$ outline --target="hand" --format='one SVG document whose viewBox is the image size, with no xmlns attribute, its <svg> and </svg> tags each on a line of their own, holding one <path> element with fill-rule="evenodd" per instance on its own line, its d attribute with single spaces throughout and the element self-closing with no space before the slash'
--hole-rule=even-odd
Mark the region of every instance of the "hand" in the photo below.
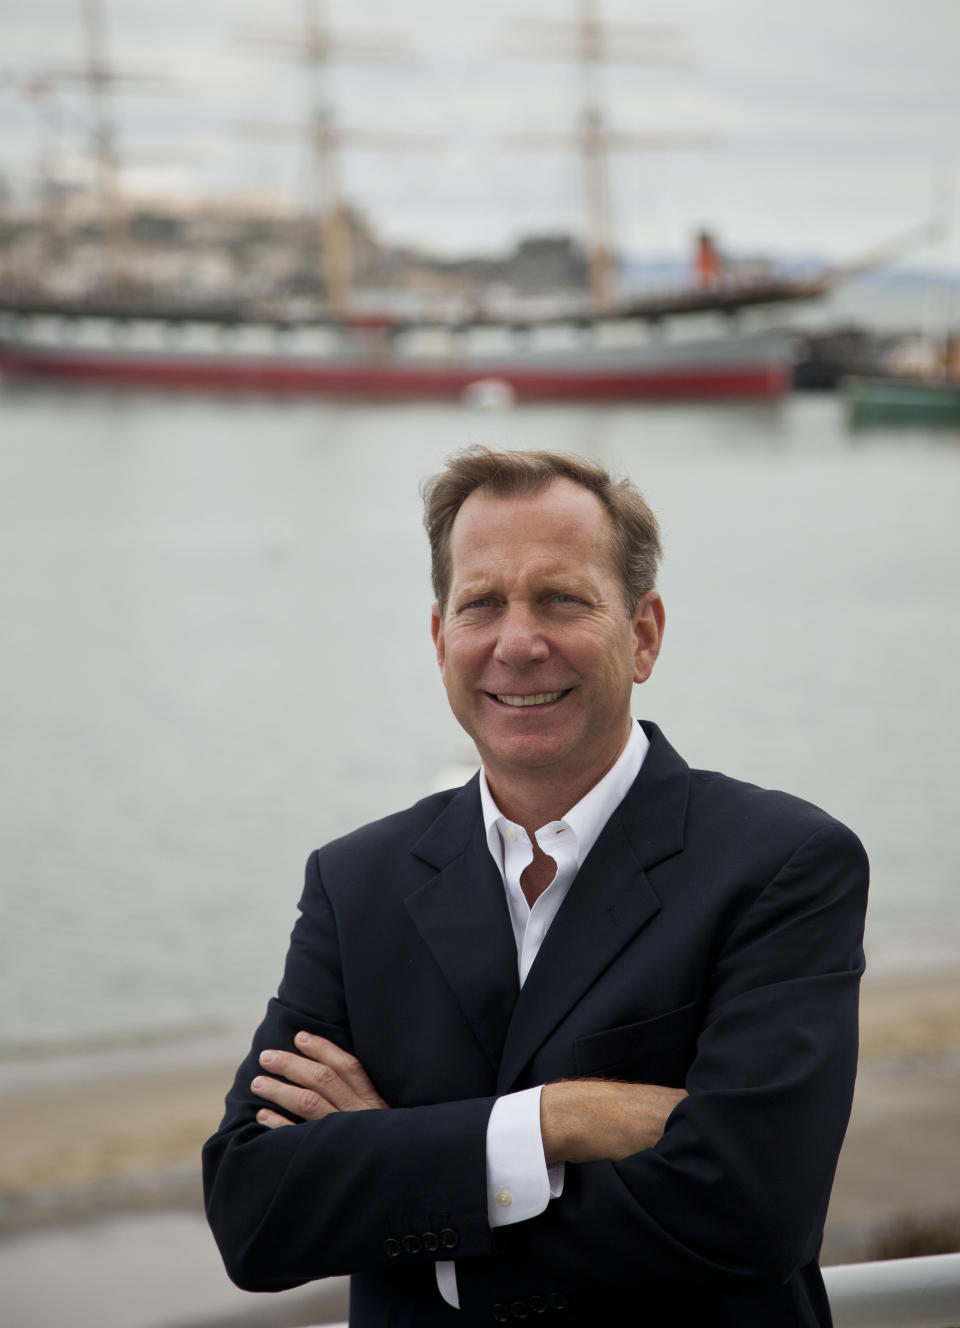
<svg viewBox="0 0 960 1328">
<path fill-rule="evenodd" d="M 332 1112 L 387 1108 L 388 1104 L 379 1096 L 359 1061 L 328 1039 L 300 1031 L 294 1040 L 302 1055 L 278 1050 L 264 1050 L 258 1059 L 264 1068 L 283 1076 L 288 1082 L 260 1075 L 251 1082 L 251 1091 L 306 1121 L 320 1119 Z M 272 1128 L 293 1124 L 288 1118 L 266 1107 L 257 1112 L 257 1121 Z"/>
<path fill-rule="evenodd" d="M 570 1080 L 545 1085 L 541 1094 L 541 1131 L 548 1166 L 560 1161 L 585 1162 L 604 1160 L 618 1161 L 634 1153 L 653 1146 L 662 1136 L 667 1119 L 677 1103 L 687 1096 L 685 1090 L 658 1085 L 625 1083 L 603 1080 Z"/>
</svg>

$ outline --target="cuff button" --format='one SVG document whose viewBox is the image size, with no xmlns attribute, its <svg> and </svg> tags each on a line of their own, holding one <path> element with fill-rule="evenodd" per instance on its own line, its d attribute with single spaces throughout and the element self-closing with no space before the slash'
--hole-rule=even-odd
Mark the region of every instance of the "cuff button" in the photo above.
<svg viewBox="0 0 960 1328">
<path fill-rule="evenodd" d="M 514 1301 L 511 1306 L 511 1313 L 513 1318 L 518 1319 L 526 1319 L 529 1315 L 529 1307 L 525 1302 L 519 1301 Z"/>
<path fill-rule="evenodd" d="M 545 1313 L 548 1307 L 547 1300 L 542 1295 L 535 1295 L 530 1298 L 529 1304 L 534 1313 L 540 1314 Z"/>
<path fill-rule="evenodd" d="M 510 1311 L 507 1306 L 500 1304 L 495 1304 L 492 1308 L 492 1316 L 494 1320 L 500 1323 L 506 1322 L 510 1316 Z"/>
<path fill-rule="evenodd" d="M 401 1243 L 395 1238 L 391 1237 L 384 1241 L 384 1253 L 391 1258 L 396 1258 L 401 1254 L 402 1250 Z"/>
<path fill-rule="evenodd" d="M 403 1239 L 403 1249 L 409 1254 L 414 1255 L 420 1252 L 422 1246 L 420 1238 L 414 1234 L 408 1234 Z"/>
<path fill-rule="evenodd" d="M 550 1294 L 548 1298 L 549 1307 L 555 1310 L 562 1310 L 566 1308 L 567 1304 L 567 1297 L 562 1293 L 556 1292 Z"/>
<path fill-rule="evenodd" d="M 440 1233 L 440 1243 L 444 1249 L 452 1249 L 456 1247 L 459 1241 L 458 1233 L 453 1229 L 448 1227 L 442 1229 Z"/>
<path fill-rule="evenodd" d="M 437 1251 L 440 1247 L 440 1239 L 436 1232 L 431 1231 L 427 1231 L 422 1234 L 422 1241 L 423 1249 L 429 1253 Z"/>
</svg>

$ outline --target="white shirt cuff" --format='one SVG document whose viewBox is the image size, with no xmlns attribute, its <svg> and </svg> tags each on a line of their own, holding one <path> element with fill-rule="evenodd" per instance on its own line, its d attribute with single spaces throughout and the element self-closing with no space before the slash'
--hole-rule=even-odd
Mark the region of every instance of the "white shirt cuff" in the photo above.
<svg viewBox="0 0 960 1328">
<path fill-rule="evenodd" d="M 564 1172 L 563 1163 L 548 1168 L 545 1160 L 540 1125 L 540 1097 L 542 1085 L 498 1098 L 488 1119 L 486 1145 L 488 1220 L 491 1228 L 527 1220 L 544 1212 L 551 1197 L 557 1197 L 562 1192 Z"/>
<path fill-rule="evenodd" d="M 540 1086 L 497 1098 L 488 1120 L 486 1140 L 488 1219 L 491 1228 L 526 1220 L 544 1211 L 549 1201 L 562 1193 L 565 1171 L 563 1162 L 548 1167 L 545 1160 L 540 1125 Z M 437 1286 L 444 1300 L 453 1307 L 460 1308 L 454 1261 L 443 1261 L 436 1264 Z"/>
</svg>

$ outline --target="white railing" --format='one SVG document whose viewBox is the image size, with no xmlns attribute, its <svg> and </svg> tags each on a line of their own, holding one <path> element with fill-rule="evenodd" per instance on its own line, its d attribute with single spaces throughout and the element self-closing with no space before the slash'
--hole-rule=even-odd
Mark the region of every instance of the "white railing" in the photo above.
<svg viewBox="0 0 960 1328">
<path fill-rule="evenodd" d="M 960 1253 L 828 1267 L 823 1272 L 836 1328 L 960 1328 Z"/>
</svg>

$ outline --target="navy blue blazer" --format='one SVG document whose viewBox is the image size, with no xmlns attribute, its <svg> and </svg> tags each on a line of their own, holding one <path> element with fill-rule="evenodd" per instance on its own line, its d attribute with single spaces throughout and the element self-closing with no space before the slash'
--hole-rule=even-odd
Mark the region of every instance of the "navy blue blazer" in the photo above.
<svg viewBox="0 0 960 1328">
<path fill-rule="evenodd" d="M 643 724 L 652 744 L 638 778 L 608 822 L 573 883 L 522 989 L 502 884 L 486 846 L 477 780 L 356 831 L 312 854 L 281 986 L 227 1097 L 224 1120 L 203 1151 L 207 1214 L 231 1277 L 241 1287 L 270 1292 L 334 1274 L 351 1274 L 351 1326 L 466 1327 L 524 1318 L 551 1324 L 727 1325 L 731 1328 L 820 1328 L 831 1320 L 817 1263 L 829 1193 L 853 1095 L 867 871 L 865 851 L 850 831 L 808 802 L 687 766 L 654 725 Z M 618 1163 L 567 1164 L 563 1194 L 535 1219 L 491 1231 L 486 1217 L 485 1130 L 492 1103 L 502 1093 L 577 1075 L 686 1087 L 659 1143 Z M 340 1113 L 278 1131 L 257 1125 L 251 1083 L 263 1047 L 290 1048 L 301 1027 L 330 1038 L 357 1055 L 392 1110 Z M 434 1263 L 456 1257 L 461 1311 L 446 1306 L 436 1289 Z"/>
</svg>

